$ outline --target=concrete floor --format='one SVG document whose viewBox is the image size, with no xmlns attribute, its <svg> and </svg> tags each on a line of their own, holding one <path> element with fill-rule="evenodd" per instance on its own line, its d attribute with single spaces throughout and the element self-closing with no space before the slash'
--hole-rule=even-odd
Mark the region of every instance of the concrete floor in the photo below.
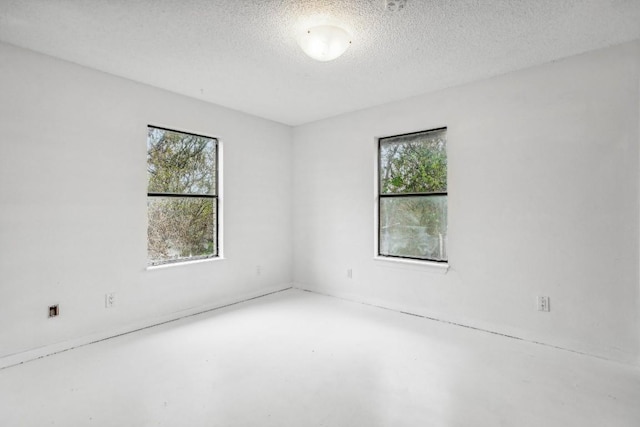
<svg viewBox="0 0 640 427">
<path fill-rule="evenodd" d="M 0 425 L 10 427 L 51 426 L 244 426 L 339 426 L 343 427 L 406 426 L 523 426 L 640 427 L 640 369 L 531 343 L 296 290 L 291 290 L 50 356 L 0 371 Z"/>
</svg>

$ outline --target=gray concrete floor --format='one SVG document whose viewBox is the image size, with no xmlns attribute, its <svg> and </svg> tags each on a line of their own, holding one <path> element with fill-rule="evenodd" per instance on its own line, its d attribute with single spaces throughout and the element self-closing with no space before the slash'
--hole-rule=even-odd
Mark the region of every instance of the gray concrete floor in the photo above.
<svg viewBox="0 0 640 427">
<path fill-rule="evenodd" d="M 633 367 L 492 334 L 301 291 L 290 290 L 0 370 L 0 425 L 5 426 L 225 426 L 339 426 L 343 427 L 406 426 L 581 426 L 640 427 L 640 371 Z"/>
</svg>

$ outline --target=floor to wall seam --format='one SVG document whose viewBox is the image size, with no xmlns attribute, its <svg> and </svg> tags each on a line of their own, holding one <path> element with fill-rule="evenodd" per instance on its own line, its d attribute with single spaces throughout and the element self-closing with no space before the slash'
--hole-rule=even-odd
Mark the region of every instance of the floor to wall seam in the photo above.
<svg viewBox="0 0 640 427">
<path fill-rule="evenodd" d="M 303 288 L 294 287 L 294 289 L 319 295 L 335 298 L 340 300 L 354 303 L 412 316 L 455 326 L 461 327 L 481 332 L 530 343 L 568 352 L 609 362 L 623 364 L 621 365 L 639 368 L 636 365 L 615 360 L 593 354 L 588 353 L 551 344 L 502 333 L 482 328 L 428 316 L 396 309 L 375 304 L 351 299 L 317 291 Z"/>
<path fill-rule="evenodd" d="M 318 295 L 334 298 L 340 300 L 411 316 L 478 331 L 511 339 L 526 342 L 576 354 L 609 362 L 618 363 L 627 366 L 638 367 L 630 363 L 626 363 L 596 355 L 551 344 L 502 333 L 482 328 L 437 318 L 401 310 L 330 294 L 308 289 L 291 286 L 289 287 L 227 304 L 178 317 L 121 333 L 45 354 L 40 356 L 25 360 L 6 366 L 0 367 L 0 371 L 9 368 L 65 352 L 130 334 L 199 315 L 248 302 L 254 300 L 293 289 Z"/>
<path fill-rule="evenodd" d="M 156 327 L 188 318 L 240 304 L 271 295 L 293 289 L 293 285 L 289 287 L 270 292 L 242 300 L 200 311 L 153 324 L 110 336 L 74 346 L 29 359 L 5 366 L 0 367 L 0 371 L 6 369 L 45 358 L 51 356 L 105 341 L 137 332 Z"/>
</svg>

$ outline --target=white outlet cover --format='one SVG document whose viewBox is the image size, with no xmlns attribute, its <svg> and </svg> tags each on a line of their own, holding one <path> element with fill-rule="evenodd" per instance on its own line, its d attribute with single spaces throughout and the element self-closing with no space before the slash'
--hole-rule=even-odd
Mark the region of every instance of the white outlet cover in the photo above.
<svg viewBox="0 0 640 427">
<path fill-rule="evenodd" d="M 105 295 L 105 307 L 108 308 L 112 308 L 115 304 L 115 293 L 108 293 L 106 294 Z"/>
<path fill-rule="evenodd" d="M 538 296 L 537 299 L 537 310 L 540 311 L 545 312 L 549 312 L 550 310 L 550 297 L 546 296 Z"/>
</svg>

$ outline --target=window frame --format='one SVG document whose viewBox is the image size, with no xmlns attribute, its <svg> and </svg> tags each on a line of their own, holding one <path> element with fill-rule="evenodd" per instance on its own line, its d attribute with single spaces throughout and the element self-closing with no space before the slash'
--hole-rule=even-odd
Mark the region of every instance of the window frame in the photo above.
<svg viewBox="0 0 640 427">
<path fill-rule="evenodd" d="M 213 167 L 215 172 L 213 178 L 214 179 L 213 194 L 183 193 L 171 193 L 149 192 L 149 179 L 147 176 L 147 201 L 152 197 L 189 198 L 204 198 L 213 200 L 215 216 L 213 227 L 214 235 L 214 250 L 212 255 L 208 255 L 192 256 L 188 258 L 173 259 L 155 263 L 149 263 L 149 239 L 147 235 L 147 269 L 160 268 L 168 266 L 213 260 L 222 258 L 220 243 L 220 219 L 221 215 L 220 208 L 220 188 L 221 171 L 220 158 L 221 144 L 219 138 L 196 133 L 179 130 L 151 124 L 147 124 L 147 139 L 150 128 L 212 140 L 215 148 L 215 154 L 212 168 Z M 149 220 L 148 215 L 149 211 L 147 207 L 147 221 Z M 150 224 L 147 222 L 147 230 Z"/>
<path fill-rule="evenodd" d="M 447 253 L 447 259 L 443 260 L 396 255 L 381 254 L 381 214 L 382 199 L 387 198 L 422 197 L 443 196 L 447 196 L 447 207 L 448 205 L 448 176 L 447 179 L 447 191 L 441 192 L 422 192 L 400 193 L 382 193 L 382 161 L 381 150 L 383 141 L 389 139 L 403 137 L 420 134 L 426 134 L 434 132 L 448 132 L 448 126 L 443 126 L 437 128 L 429 129 L 401 134 L 386 136 L 377 138 L 376 145 L 377 149 L 376 164 L 377 171 L 376 182 L 376 244 L 375 258 L 380 260 L 395 261 L 415 264 L 432 265 L 447 268 L 449 263 L 448 250 Z M 447 153 L 447 175 L 448 173 L 448 151 Z M 448 149 L 448 138 L 447 141 L 446 139 Z"/>
</svg>

